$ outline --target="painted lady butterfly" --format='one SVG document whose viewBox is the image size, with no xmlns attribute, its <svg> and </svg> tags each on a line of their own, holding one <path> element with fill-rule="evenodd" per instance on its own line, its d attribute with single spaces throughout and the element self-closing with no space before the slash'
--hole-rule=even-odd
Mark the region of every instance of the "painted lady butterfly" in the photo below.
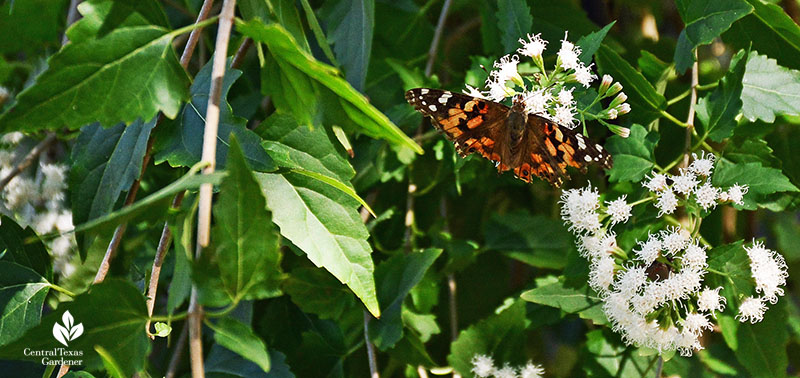
<svg viewBox="0 0 800 378">
<path fill-rule="evenodd" d="M 495 163 L 499 173 L 511 170 L 517 178 L 529 183 L 534 175 L 548 182 L 555 187 L 561 186 L 569 177 L 565 167 L 570 166 L 585 172 L 588 165 L 595 163 L 608 170 L 612 165 L 612 157 L 599 145 L 593 144 L 578 132 L 562 126 L 535 114 L 528 114 L 524 111 L 525 105 L 520 96 L 515 97 L 511 107 L 495 102 L 458 93 L 435 89 L 417 88 L 406 91 L 405 98 L 418 111 L 432 119 L 433 125 L 455 144 L 456 149 L 462 157 L 475 152 Z"/>
</svg>

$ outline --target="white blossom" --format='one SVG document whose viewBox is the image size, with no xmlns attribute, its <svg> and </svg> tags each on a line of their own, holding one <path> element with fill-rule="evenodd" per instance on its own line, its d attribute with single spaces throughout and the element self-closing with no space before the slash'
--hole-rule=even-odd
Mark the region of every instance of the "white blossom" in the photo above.
<svg viewBox="0 0 800 378">
<path fill-rule="evenodd" d="M 629 113 L 631 110 L 630 104 L 626 103 L 623 103 L 614 108 L 618 111 L 618 112 L 621 116 L 622 115 Z"/>
<path fill-rule="evenodd" d="M 675 192 L 688 196 L 695 188 L 698 185 L 699 181 L 694 173 L 686 169 L 680 169 L 681 174 L 676 176 L 672 175 L 673 185 L 672 187 Z"/>
<path fill-rule="evenodd" d="M 687 331 L 695 335 L 699 335 L 703 329 L 712 330 L 713 326 L 705 314 L 697 313 L 688 313 L 682 321 L 682 324 L 684 328 L 684 331 Z"/>
<path fill-rule="evenodd" d="M 1 139 L 2 143 L 14 146 L 20 143 L 24 137 L 24 133 L 16 131 L 14 132 L 10 132 L 3 135 Z"/>
<path fill-rule="evenodd" d="M 573 69 L 577 69 L 580 65 L 579 56 L 581 52 L 580 48 L 576 46 L 567 40 L 568 33 L 565 31 L 565 36 L 562 41 L 561 47 L 557 54 L 560 62 L 561 62 L 561 67 L 565 70 Z"/>
<path fill-rule="evenodd" d="M 647 241 L 638 243 L 640 249 L 632 251 L 635 253 L 637 259 L 641 261 L 648 266 L 659 257 L 662 246 L 661 241 L 658 234 L 650 234 Z"/>
<path fill-rule="evenodd" d="M 717 200 L 719 199 L 720 191 L 719 189 L 711 185 L 711 183 L 707 180 L 704 184 L 699 186 L 695 191 L 695 197 L 697 204 L 701 206 L 705 210 L 713 209 L 717 204 Z"/>
<path fill-rule="evenodd" d="M 614 273 L 615 263 L 614 258 L 610 255 L 607 255 L 595 260 L 590 267 L 589 280 L 589 286 L 598 292 L 605 292 L 613 282 L 614 278 Z"/>
<path fill-rule="evenodd" d="M 561 207 L 561 214 L 562 218 L 569 227 L 569 230 L 576 233 L 594 232 L 600 229 L 601 225 L 599 219 L 599 215 L 596 211 L 599 207 L 599 195 L 595 188 L 588 186 L 586 188 L 578 189 L 571 189 L 563 191 L 560 199 Z"/>
<path fill-rule="evenodd" d="M 735 318 L 742 323 L 749 321 L 754 324 L 763 320 L 763 316 L 767 308 L 762 298 L 750 297 L 744 299 L 739 307 L 739 311 Z"/>
<path fill-rule="evenodd" d="M 667 254 L 674 255 L 687 247 L 691 239 L 689 232 L 680 227 L 675 226 L 669 228 L 661 233 L 662 239 L 662 247 Z"/>
<path fill-rule="evenodd" d="M 530 361 L 526 365 L 520 369 L 520 375 L 519 373 L 520 378 L 540 378 L 544 376 L 544 370 L 541 365 L 537 365 Z"/>
<path fill-rule="evenodd" d="M 606 201 L 606 212 L 611 218 L 612 224 L 620 223 L 624 223 L 630 218 L 631 214 L 632 206 L 626 202 L 626 195 L 624 195 L 612 201 Z"/>
<path fill-rule="evenodd" d="M 749 188 L 747 185 L 742 185 L 736 184 L 729 188 L 727 192 L 722 192 L 720 195 L 720 201 L 725 202 L 730 201 L 735 203 L 739 205 L 743 205 L 743 196 L 747 193 Z"/>
<path fill-rule="evenodd" d="M 581 84 L 585 87 L 588 88 L 593 80 L 598 77 L 592 73 L 591 64 L 589 66 L 585 66 L 581 63 L 575 70 L 575 80 Z"/>
<path fill-rule="evenodd" d="M 784 296 L 784 290 L 780 287 L 786 285 L 786 279 L 788 276 L 788 267 L 783 257 L 775 251 L 765 248 L 762 242 L 754 242 L 751 247 L 744 247 L 751 262 L 750 267 L 752 276 L 756 283 L 756 290 L 764 294 L 764 300 L 768 301 L 773 304 L 777 303 L 779 296 Z"/>
<path fill-rule="evenodd" d="M 726 298 L 720 295 L 719 292 L 722 288 L 721 286 L 714 289 L 711 289 L 707 287 L 699 293 L 697 301 L 699 311 L 713 312 L 718 311 L 723 311 L 725 307 L 726 302 Z"/>
<path fill-rule="evenodd" d="M 713 154 L 702 152 L 699 158 L 697 154 L 691 153 L 694 160 L 689 167 L 689 170 L 695 174 L 701 176 L 709 177 L 713 171 L 715 161 L 715 157 Z"/>
<path fill-rule="evenodd" d="M 521 55 L 528 56 L 533 58 L 537 58 L 541 57 L 542 53 L 546 48 L 548 41 L 542 39 L 539 34 L 531 35 L 533 34 L 527 34 L 527 40 L 520 38 L 519 42 L 524 46 L 516 51 Z"/>
<path fill-rule="evenodd" d="M 658 193 L 655 205 L 660 211 L 658 215 L 659 217 L 666 214 L 672 214 L 676 209 L 678 204 L 678 200 L 674 193 L 669 190 Z"/>
<path fill-rule="evenodd" d="M 667 180 L 667 176 L 663 174 L 653 172 L 651 176 L 647 181 L 643 183 L 643 186 L 652 192 L 658 192 L 668 188 Z"/>
<path fill-rule="evenodd" d="M 494 371 L 493 376 L 497 378 L 517 378 L 516 370 L 508 364 L 505 364 L 502 368 Z"/>
<path fill-rule="evenodd" d="M 681 258 L 683 266 L 689 269 L 694 270 L 700 270 L 704 269 L 708 266 L 706 262 L 707 258 L 706 248 L 705 246 L 701 246 L 695 241 L 688 246 L 685 251 L 682 255 Z"/>
<path fill-rule="evenodd" d="M 551 118 L 560 125 L 565 126 L 571 129 L 575 128 L 574 108 L 570 106 L 560 105 L 555 106 L 555 115 Z"/>
<path fill-rule="evenodd" d="M 538 115 L 546 114 L 549 104 L 553 99 L 553 97 L 549 90 L 542 89 L 538 89 L 531 92 L 527 92 L 524 96 L 526 108 L 526 112 L 530 114 L 540 114 Z"/>
<path fill-rule="evenodd" d="M 466 90 L 462 90 L 463 93 L 470 96 L 479 98 L 483 99 L 487 99 L 486 98 L 483 93 L 478 90 L 477 88 L 473 87 L 468 84 L 466 84 Z"/>
<path fill-rule="evenodd" d="M 494 361 L 491 356 L 483 355 L 479 355 L 472 356 L 471 362 L 473 366 L 471 370 L 477 377 L 483 378 L 491 376 L 495 372 Z"/>
<path fill-rule="evenodd" d="M 615 119 L 618 117 L 618 111 L 615 109 L 610 109 L 607 111 L 607 115 L 608 119 L 614 120 Z"/>
<path fill-rule="evenodd" d="M 501 101 L 507 97 L 514 95 L 514 91 L 506 86 L 504 81 L 499 81 L 494 78 L 489 78 L 486 83 L 488 88 L 487 96 L 490 99 L 497 102 Z"/>
<path fill-rule="evenodd" d="M 573 95 L 574 88 L 572 88 L 568 90 L 564 88 L 562 88 L 559 92 L 557 96 L 557 101 L 562 105 L 566 106 L 570 106 L 574 104 Z"/>
</svg>

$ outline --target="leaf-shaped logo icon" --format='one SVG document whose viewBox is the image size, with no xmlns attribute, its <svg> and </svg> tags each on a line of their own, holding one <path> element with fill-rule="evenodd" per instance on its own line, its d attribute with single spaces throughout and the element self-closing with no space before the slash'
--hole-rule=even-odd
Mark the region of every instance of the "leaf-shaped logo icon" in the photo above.
<svg viewBox="0 0 800 378">
<path fill-rule="evenodd" d="M 62 316 L 62 321 L 64 324 L 55 323 L 53 327 L 53 337 L 62 344 L 68 347 L 68 342 L 73 340 L 82 335 L 84 329 L 82 323 L 74 324 L 74 319 L 67 309 Z"/>
</svg>

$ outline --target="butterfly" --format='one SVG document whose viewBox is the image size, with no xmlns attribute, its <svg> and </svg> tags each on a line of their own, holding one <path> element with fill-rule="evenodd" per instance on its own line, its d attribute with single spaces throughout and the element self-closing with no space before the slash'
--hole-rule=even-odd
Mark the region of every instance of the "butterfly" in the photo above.
<svg viewBox="0 0 800 378">
<path fill-rule="evenodd" d="M 476 153 L 493 162 L 500 173 L 511 170 L 517 178 L 529 183 L 535 175 L 558 188 L 570 178 L 565 167 L 570 166 L 585 172 L 589 164 L 597 164 L 608 170 L 612 165 L 612 157 L 600 145 L 592 143 L 577 131 L 567 128 L 539 115 L 526 112 L 524 98 L 515 95 L 511 108 L 500 103 L 459 93 L 436 89 L 416 88 L 405 92 L 405 98 L 417 111 L 432 119 L 432 124 L 455 144 L 457 152 L 463 157 Z"/>
</svg>

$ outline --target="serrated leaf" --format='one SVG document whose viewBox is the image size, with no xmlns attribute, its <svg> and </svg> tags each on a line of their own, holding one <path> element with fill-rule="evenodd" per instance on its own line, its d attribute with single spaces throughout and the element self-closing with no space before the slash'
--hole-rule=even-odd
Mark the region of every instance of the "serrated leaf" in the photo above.
<svg viewBox="0 0 800 378">
<path fill-rule="evenodd" d="M 590 64 L 595 53 L 600 47 L 608 32 L 617 21 L 613 21 L 600 30 L 583 36 L 575 44 L 581 48 L 581 54 L 579 55 L 579 59 L 583 64 L 588 65 Z"/>
<path fill-rule="evenodd" d="M 325 270 L 310 268 L 298 268 L 291 271 L 289 276 L 284 283 L 283 288 L 297 306 L 305 312 L 316 314 L 322 319 L 340 319 L 345 310 L 355 303 L 351 292 Z"/>
<path fill-rule="evenodd" d="M 729 70 L 721 81 L 719 86 L 710 94 L 700 100 L 697 107 L 697 115 L 703 126 L 703 133 L 707 133 L 712 140 L 719 142 L 732 135 L 737 123 L 736 118 L 741 110 L 742 106 L 741 96 L 743 87 L 742 81 L 745 71 L 747 52 L 742 50 L 732 60 Z"/>
<path fill-rule="evenodd" d="M 212 61 L 207 63 L 196 76 L 191 88 L 191 99 L 174 121 L 167 122 L 156 131 L 155 160 L 157 164 L 166 161 L 173 167 L 181 166 L 186 167 L 191 166 L 201 161 L 205 123 L 211 81 Z M 242 74 L 241 70 L 230 69 L 230 58 L 227 63 L 222 89 L 216 149 L 216 169 L 224 169 L 227 159 L 230 135 L 235 135 L 243 150 L 248 163 L 253 169 L 261 171 L 274 171 L 276 167 L 269 156 L 260 145 L 261 139 L 252 131 L 247 128 L 247 119 L 234 115 L 230 105 L 227 101 L 228 92 L 233 84 Z"/>
<path fill-rule="evenodd" d="M 735 141 L 726 145 L 723 154 L 724 158 L 736 163 L 760 162 L 763 166 L 774 167 L 781 167 L 782 161 L 773 155 L 773 150 L 764 139 L 749 138 L 739 142 Z"/>
<path fill-rule="evenodd" d="M 732 23 L 752 12 L 754 8 L 744 0 L 717 1 L 713 0 L 677 0 L 677 9 L 685 25 L 685 29 L 681 32 L 680 39 L 686 43 L 679 42 L 675 52 L 676 71 L 682 75 L 694 62 L 694 57 L 692 53 L 697 47 L 711 42 L 730 27 Z"/>
<path fill-rule="evenodd" d="M 646 175 L 651 172 L 655 164 L 654 149 L 659 139 L 659 134 L 654 132 L 649 132 L 642 126 L 638 124 L 634 124 L 630 129 L 630 134 L 628 138 L 623 138 L 617 135 L 610 137 L 606 143 L 606 148 L 613 157 L 614 164 L 612 168 L 608 171 L 610 175 L 609 181 L 629 181 L 638 182 Z"/>
<path fill-rule="evenodd" d="M 214 322 L 205 323 L 214 331 L 214 340 L 220 345 L 238 354 L 246 359 L 255 363 L 265 372 L 270 372 L 270 362 L 265 343 L 256 335 L 251 327 L 239 321 L 229 317 L 223 317 Z"/>
<path fill-rule="evenodd" d="M 159 2 L 154 0 L 93 0 L 80 3 L 78 7 L 82 18 L 66 31 L 70 42 L 80 42 L 85 40 L 104 36 L 114 29 L 123 27 L 153 25 L 169 29 L 170 24 Z"/>
<path fill-rule="evenodd" d="M 586 348 L 591 354 L 594 361 L 602 367 L 608 375 L 614 377 L 627 378 L 642 377 L 645 370 L 656 357 L 649 357 L 639 355 L 634 348 L 623 345 L 609 330 L 597 329 L 586 334 Z"/>
<path fill-rule="evenodd" d="M 758 201 L 765 195 L 780 192 L 795 192 L 800 191 L 783 173 L 780 169 L 765 167 L 759 162 L 744 163 L 736 164 L 724 158 L 720 158 L 713 174 L 712 181 L 715 186 L 727 188 L 736 184 L 743 185 L 748 185 L 749 189 L 743 200 L 744 204 L 741 208 L 752 210 L 756 209 Z M 738 208 L 740 205 L 734 205 Z"/>
<path fill-rule="evenodd" d="M 281 352 L 274 350 L 269 350 L 270 371 L 266 376 L 258 365 L 223 347 L 218 344 L 214 344 L 204 361 L 204 368 L 207 376 L 221 376 L 233 378 L 251 378 L 255 377 L 274 378 L 295 378 L 286 362 L 286 356 Z"/>
<path fill-rule="evenodd" d="M 52 281 L 53 275 L 51 258 L 45 246 L 35 233 L 32 228 L 27 227 L 23 229 L 13 220 L 4 215 L 0 215 L 0 261 L 12 262 L 31 269 L 48 281 Z"/>
<path fill-rule="evenodd" d="M 567 287 L 561 279 L 524 292 L 521 296 L 523 300 L 548 306 L 558 308 L 568 313 L 577 313 L 581 318 L 590 320 L 595 324 L 601 325 L 608 322 L 602 310 L 602 301 L 587 285 L 580 288 Z"/>
<path fill-rule="evenodd" d="M 545 268 L 560 269 L 566 265 L 567 251 L 574 248 L 572 235 L 568 233 L 561 223 L 550 218 L 540 215 L 531 215 L 526 212 L 512 212 L 504 214 L 494 214 L 484 226 L 485 249 L 501 251 L 533 266 Z M 533 233 L 529 230 L 548 229 L 548 233 Z"/>
<path fill-rule="evenodd" d="M 363 93 L 372 47 L 375 6 L 374 0 L 338 0 L 322 20 L 327 23 L 328 41 L 333 44 L 335 55 L 346 75 L 347 81 L 357 90 Z"/>
<path fill-rule="evenodd" d="M 303 24 L 300 18 L 298 9 L 294 1 L 288 0 L 267 0 L 270 6 L 270 8 L 275 18 L 294 38 L 305 51 L 311 51 L 305 33 Z M 255 0 L 256 3 L 265 3 L 265 0 Z M 267 21 L 266 17 L 261 20 Z M 249 19 L 247 16 L 245 19 Z"/>
<path fill-rule="evenodd" d="M 337 76 L 338 72 L 333 68 L 319 62 L 298 48 L 289 34 L 278 25 L 273 24 L 265 25 L 256 19 L 249 22 L 238 22 L 236 27 L 239 31 L 255 40 L 266 44 L 271 54 L 282 67 L 290 67 L 297 72 L 306 75 L 315 83 L 324 86 L 338 96 L 347 115 L 359 126 L 359 130 L 374 138 L 384 139 L 397 146 L 407 148 L 419 153 L 423 152 L 419 146 L 388 119 L 385 115 L 369 104 L 365 97 L 359 93 L 343 79 Z"/>
<path fill-rule="evenodd" d="M 800 72 L 779 66 L 775 60 L 754 51 L 748 57 L 744 76 L 742 80 L 743 88 L 741 96 L 743 104 L 743 116 L 752 121 L 759 119 L 769 123 L 774 122 L 776 115 L 800 115 Z"/>
<path fill-rule="evenodd" d="M 476 354 L 491 355 L 497 361 L 502 361 L 513 365 L 523 363 L 524 335 L 526 324 L 526 308 L 524 301 L 517 300 L 511 304 L 460 332 L 457 339 L 451 345 L 451 351 L 447 358 L 454 370 L 464 375 L 470 374 L 472 367 L 471 360 Z"/>
<path fill-rule="evenodd" d="M 39 274 L 28 267 L 7 261 L 0 261 L 0 308 L 4 309 L 0 317 L 0 345 L 7 344 L 23 335 L 29 329 L 39 324 L 45 299 L 51 285 Z"/>
<path fill-rule="evenodd" d="M 215 223 L 211 234 L 216 246 L 212 258 L 219 267 L 219 276 L 222 288 L 233 303 L 246 299 L 261 299 L 280 295 L 279 283 L 284 278 L 280 266 L 282 255 L 280 248 L 280 237 L 272 221 L 272 215 L 267 209 L 265 200 L 258 183 L 247 166 L 244 155 L 239 146 L 238 141 L 234 136 L 231 140 L 230 159 L 226 177 L 219 186 L 220 192 L 219 197 L 213 208 Z"/>
<path fill-rule="evenodd" d="M 189 77 L 179 63 L 171 44 L 174 35 L 159 26 L 136 26 L 116 29 L 102 38 L 68 44 L 48 60 L 48 70 L 38 76 L 36 83 L 23 91 L 17 97 L 17 103 L 0 116 L 0 132 L 20 131 L 55 130 L 65 127 L 75 129 L 93 122 L 108 126 L 121 122 L 130 123 L 139 118 L 151 120 L 159 110 L 172 119 L 177 115 L 182 100 L 188 96 Z"/>
<path fill-rule="evenodd" d="M 527 33 L 531 32 L 533 21 L 531 10 L 527 5 L 525 0 L 499 0 L 497 3 L 496 21 L 501 35 L 501 41 L 505 52 L 514 52 L 519 46 L 518 38 L 526 38 Z"/>
<path fill-rule="evenodd" d="M 746 0 L 754 8 L 753 12 L 732 25 L 729 31 L 723 34 L 723 41 L 737 49 L 748 49 L 751 45 L 754 50 L 778 60 L 778 64 L 795 69 L 800 69 L 800 28 L 790 16 L 778 4 L 760 0 Z"/>
<path fill-rule="evenodd" d="M 82 350 L 84 363 L 92 370 L 101 367 L 101 359 L 95 350 L 95 346 L 103 347 L 118 364 L 125 376 L 131 376 L 144 369 L 146 354 L 149 347 L 149 340 L 146 335 L 144 326 L 148 318 L 144 298 L 139 289 L 127 282 L 115 279 L 108 279 L 103 282 L 92 286 L 90 290 L 75 297 L 74 301 L 61 303 L 56 311 L 44 317 L 39 325 L 27 331 L 22 337 L 0 349 L 0 359 L 9 360 L 27 360 L 41 363 L 41 357 L 24 355 L 24 349 L 29 348 L 33 350 L 50 350 L 63 346 L 52 336 L 52 330 L 55 323 L 60 323 L 62 314 L 68 310 L 72 315 L 76 324 L 81 322 L 85 331 L 81 336 L 69 342 L 69 350 Z"/>
<path fill-rule="evenodd" d="M 106 130 L 96 123 L 83 127 L 74 145 L 71 156 L 72 163 L 69 174 L 69 186 L 73 215 L 73 224 L 81 224 L 111 212 L 121 193 L 128 190 L 133 182 L 139 177 L 150 133 L 157 119 L 145 123 L 140 119 L 127 126 L 120 123 Z"/>
<path fill-rule="evenodd" d="M 49 0 L 30 0 L 26 1 L 6 1 L 0 5 L 0 35 L 8 37 L 0 39 L 0 54 L 6 55 L 21 52 L 38 52 L 48 48 L 57 48 L 60 44 L 60 34 L 63 29 L 65 9 L 68 2 L 64 0 L 53 1 Z"/>
<path fill-rule="evenodd" d="M 342 192 L 322 182 L 292 172 L 283 174 L 254 173 L 267 200 L 267 207 L 273 212 L 273 221 L 279 226 L 281 234 L 301 249 L 314 264 L 327 270 L 343 283 L 348 285 L 375 317 L 380 316 L 373 275 L 374 267 L 370 256 L 371 248 L 367 242 L 369 235 L 357 211 L 358 203 Z"/>
<path fill-rule="evenodd" d="M 370 338 L 380 350 L 385 351 L 393 346 L 403 337 L 402 304 L 411 289 L 421 281 L 425 273 L 442 253 L 442 249 L 427 249 L 423 251 L 397 255 L 383 262 L 377 267 L 375 275 L 378 286 L 379 301 L 382 306 L 381 310 L 382 318 L 373 321 L 370 330 Z"/>
<path fill-rule="evenodd" d="M 754 376 L 785 377 L 788 365 L 787 346 L 789 340 L 789 334 L 786 326 L 787 322 L 786 306 L 784 297 L 779 303 L 771 306 L 767 311 L 763 320 L 755 324 L 749 323 L 740 323 L 736 332 L 738 347 L 735 352 L 738 361 Z"/>
<path fill-rule="evenodd" d="M 602 44 L 595 54 L 595 61 L 601 73 L 611 75 L 624 86 L 624 91 L 628 96 L 628 101 L 635 113 L 639 113 L 639 122 L 646 124 L 658 117 L 660 111 L 666 109 L 666 100 L 663 95 L 659 94 L 649 82 L 645 79 L 643 75 L 634 68 L 618 54 L 610 48 Z"/>
</svg>

